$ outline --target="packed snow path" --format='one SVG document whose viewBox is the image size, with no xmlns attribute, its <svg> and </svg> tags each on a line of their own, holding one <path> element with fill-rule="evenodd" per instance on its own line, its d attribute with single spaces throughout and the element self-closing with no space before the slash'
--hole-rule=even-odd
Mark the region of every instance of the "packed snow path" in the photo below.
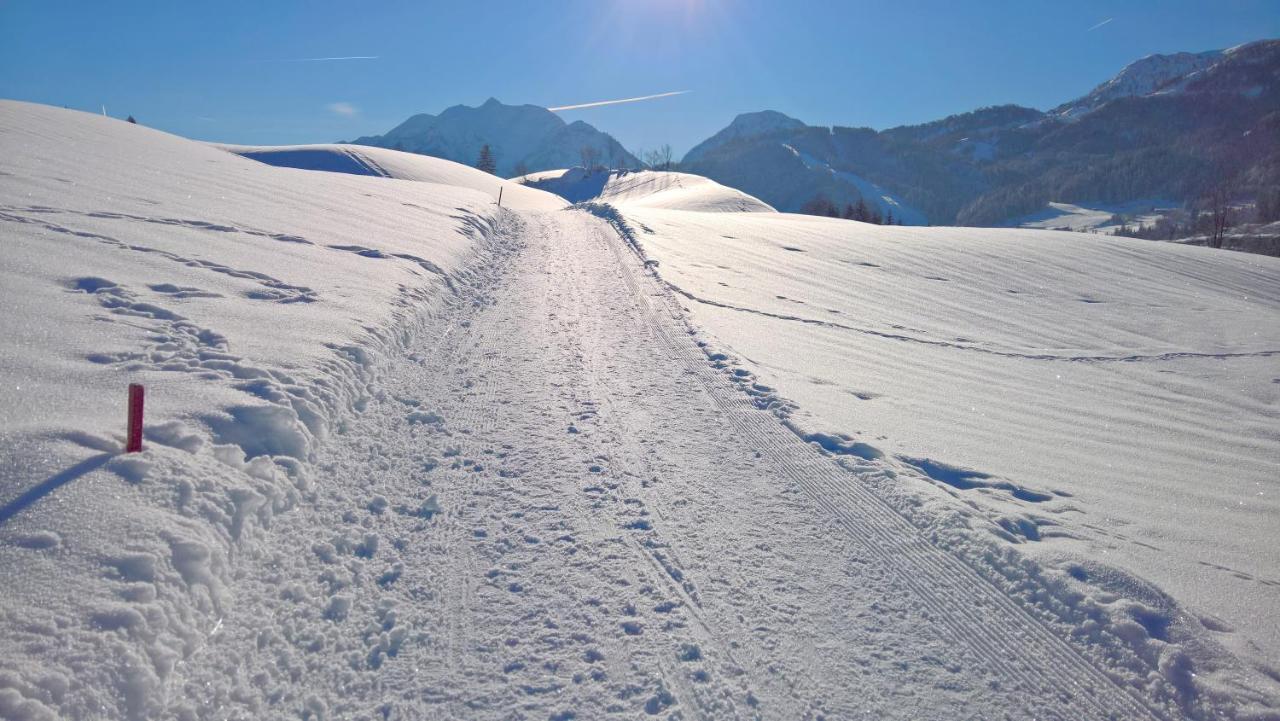
<svg viewBox="0 0 1280 721">
<path fill-rule="evenodd" d="M 507 214 L 504 238 L 479 283 L 460 289 L 454 307 L 384 374 L 381 392 L 320 451 L 315 473 L 316 501 L 279 516 L 238 565 L 232 601 L 205 646 L 175 669 L 165 695 L 170 708 L 214 717 L 249 718 L 300 713 L 315 718 L 629 718 L 651 714 L 688 719 L 950 718 L 1151 719 L 1145 708 L 1059 637 L 960 561 L 932 544 L 841 466 L 790 432 L 715 368 L 691 337 L 674 302 L 607 223 L 582 211 Z"/>
</svg>

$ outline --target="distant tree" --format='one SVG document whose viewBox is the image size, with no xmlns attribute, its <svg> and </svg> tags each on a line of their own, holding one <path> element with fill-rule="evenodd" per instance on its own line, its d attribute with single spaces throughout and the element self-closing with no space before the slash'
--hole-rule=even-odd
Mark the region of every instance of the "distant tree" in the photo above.
<svg viewBox="0 0 1280 721">
<path fill-rule="evenodd" d="M 669 171 L 674 168 L 672 147 L 668 144 L 664 144 L 656 151 L 659 162 L 659 168 L 665 171 Z"/>
<path fill-rule="evenodd" d="M 673 152 L 670 144 L 664 144 L 657 149 L 645 153 L 643 158 L 646 165 L 652 169 L 668 171 L 674 169 Z"/>
<path fill-rule="evenodd" d="M 475 167 L 484 172 L 492 174 L 496 173 L 496 162 L 489 144 L 484 144 L 481 149 Z"/>
<path fill-rule="evenodd" d="M 803 214 L 840 218 L 840 213 L 839 208 L 830 200 L 824 195 L 821 194 L 808 201 L 801 207 L 800 212 Z"/>
<path fill-rule="evenodd" d="M 129 123 L 133 124 L 137 124 L 137 122 L 135 118 L 131 115 L 129 115 L 126 120 Z"/>
<path fill-rule="evenodd" d="M 531 172 L 524 160 L 520 160 L 515 165 L 513 169 L 513 177 L 519 177 L 527 175 Z"/>
<path fill-rule="evenodd" d="M 854 219 L 855 214 L 855 210 L 854 206 L 850 203 L 846 203 L 846 204 L 841 216 L 842 218 L 851 220 Z"/>
<path fill-rule="evenodd" d="M 893 215 L 891 210 L 887 210 L 884 222 L 885 225 L 893 225 L 895 224 Z"/>
<path fill-rule="evenodd" d="M 590 172 L 598 169 L 601 165 L 602 152 L 598 147 L 587 145 L 580 148 L 580 155 L 583 168 Z"/>
<path fill-rule="evenodd" d="M 853 210 L 852 219 L 861 222 L 871 222 L 871 214 L 863 198 L 859 198 L 857 203 Z"/>
<path fill-rule="evenodd" d="M 405 150 L 403 142 L 398 140 L 394 143 L 393 148 L 395 150 L 403 152 Z"/>
<path fill-rule="evenodd" d="M 1221 248 L 1228 223 L 1228 216 L 1230 208 L 1231 190 L 1227 182 L 1223 181 L 1216 184 L 1209 192 L 1205 199 L 1206 208 L 1211 219 L 1211 226 L 1209 236 L 1209 246 L 1215 248 Z"/>
</svg>

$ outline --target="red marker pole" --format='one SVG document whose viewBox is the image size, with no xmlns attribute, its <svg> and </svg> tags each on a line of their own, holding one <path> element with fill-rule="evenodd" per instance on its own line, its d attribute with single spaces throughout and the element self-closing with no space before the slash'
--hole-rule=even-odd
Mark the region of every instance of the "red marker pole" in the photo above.
<svg viewBox="0 0 1280 721">
<path fill-rule="evenodd" d="M 129 384 L 128 421 L 126 453 L 138 452 L 142 450 L 143 420 L 145 388 L 140 384 Z"/>
</svg>

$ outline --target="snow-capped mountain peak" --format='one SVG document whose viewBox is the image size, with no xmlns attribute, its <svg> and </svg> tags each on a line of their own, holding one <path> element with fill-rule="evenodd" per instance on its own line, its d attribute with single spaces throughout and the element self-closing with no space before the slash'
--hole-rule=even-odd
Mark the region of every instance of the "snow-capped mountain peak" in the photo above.
<svg viewBox="0 0 1280 721">
<path fill-rule="evenodd" d="M 523 172 L 567 167 L 578 163 L 582 149 L 589 146 L 598 151 L 601 162 L 634 167 L 640 163 L 611 136 L 582 121 L 567 124 L 556 114 L 536 105 L 507 105 L 492 96 L 479 106 L 455 105 L 434 116 L 427 114 L 415 115 L 383 135 L 360 137 L 352 143 L 397 149 L 443 158 L 470 165 L 476 162 L 481 146 L 488 145 L 496 160 L 498 175 L 512 176 L 522 164 Z"/>
<path fill-rule="evenodd" d="M 737 115 L 731 123 L 710 138 L 691 149 L 684 157 L 685 162 L 696 160 L 711 150 L 736 139 L 753 137 L 779 131 L 789 130 L 805 127 L 805 123 L 777 111 L 765 110 Z"/>
<path fill-rule="evenodd" d="M 1057 107 L 1049 113 L 1060 119 L 1070 121 L 1090 112 L 1109 102 L 1122 98 L 1148 95 L 1170 86 L 1186 76 L 1210 67 L 1220 61 L 1226 53 L 1221 50 L 1213 50 L 1199 53 L 1183 52 L 1171 54 L 1152 54 L 1129 64 L 1113 77 L 1095 88 L 1085 96 Z"/>
</svg>

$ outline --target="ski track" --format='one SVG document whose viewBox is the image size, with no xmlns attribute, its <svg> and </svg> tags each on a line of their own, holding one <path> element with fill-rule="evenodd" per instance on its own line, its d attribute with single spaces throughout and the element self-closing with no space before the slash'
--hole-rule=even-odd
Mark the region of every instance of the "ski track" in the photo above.
<svg viewBox="0 0 1280 721">
<path fill-rule="evenodd" d="M 318 452 L 315 500 L 275 519 L 251 557 L 238 558 L 233 601 L 203 648 L 178 667 L 168 687 L 171 711 L 218 717 L 582 719 L 655 716 L 691 719 L 957 718 L 1132 719 L 1158 717 L 1048 627 L 959 559 L 933 544 L 857 477 L 860 471 L 881 472 L 884 464 L 845 465 L 804 442 L 715 369 L 686 326 L 677 300 L 605 221 L 581 211 L 504 213 L 504 238 L 471 282 L 457 286 L 451 305 L 382 376 L 381 388 Z"/>
<path fill-rule="evenodd" d="M 1209 353 L 1189 351 L 1177 351 L 1159 354 L 1115 356 L 1100 355 L 1086 356 L 1077 356 L 1007 351 L 961 343 L 928 339 L 914 336 L 846 325 L 838 323 L 797 316 L 781 314 L 729 304 L 700 297 L 666 280 L 665 285 L 674 292 L 688 299 L 701 304 L 774 319 L 801 323 L 863 334 L 891 340 L 981 353 L 1005 358 L 1090 363 L 1120 362 L 1124 363 L 1162 361 L 1196 358 L 1230 359 L 1234 358 L 1269 357 L 1280 355 L 1280 350 L 1267 350 L 1226 353 Z"/>
</svg>

